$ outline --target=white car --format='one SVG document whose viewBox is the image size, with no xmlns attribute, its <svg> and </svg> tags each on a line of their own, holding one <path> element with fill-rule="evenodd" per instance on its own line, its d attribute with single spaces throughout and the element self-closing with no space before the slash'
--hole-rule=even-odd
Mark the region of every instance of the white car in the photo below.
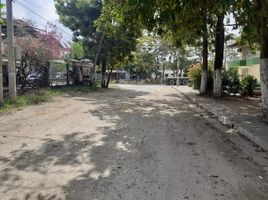
<svg viewBox="0 0 268 200">
<path fill-rule="evenodd" d="M 62 72 L 57 72 L 56 77 L 55 75 L 56 79 L 60 79 L 62 74 L 60 73 Z"/>
</svg>

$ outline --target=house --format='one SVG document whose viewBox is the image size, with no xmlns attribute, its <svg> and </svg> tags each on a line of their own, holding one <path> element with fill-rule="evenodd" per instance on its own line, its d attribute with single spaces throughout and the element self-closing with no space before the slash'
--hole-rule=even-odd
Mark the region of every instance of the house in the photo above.
<svg viewBox="0 0 268 200">
<path fill-rule="evenodd" d="M 112 70 L 110 77 L 111 80 L 119 80 L 117 81 L 122 80 L 129 80 L 130 78 L 130 77 L 129 73 L 123 70 Z M 109 71 L 107 70 L 106 74 L 109 74 Z"/>
<path fill-rule="evenodd" d="M 236 59 L 227 63 L 227 67 L 230 68 L 237 68 L 239 74 L 241 78 L 242 78 L 248 75 L 252 75 L 253 76 L 260 82 L 260 59 L 259 52 L 253 53 L 251 53 L 249 48 L 247 47 L 241 47 L 243 48 L 238 48 L 239 53 L 240 51 L 240 55 L 239 59 Z"/>
</svg>

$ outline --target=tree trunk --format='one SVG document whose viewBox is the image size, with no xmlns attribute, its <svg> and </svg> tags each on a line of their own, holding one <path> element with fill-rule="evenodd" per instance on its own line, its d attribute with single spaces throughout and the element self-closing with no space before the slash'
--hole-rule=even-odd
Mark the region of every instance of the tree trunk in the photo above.
<svg viewBox="0 0 268 200">
<path fill-rule="evenodd" d="M 202 52 L 203 62 L 202 69 L 201 82 L 199 94 L 202 95 L 206 94 L 207 93 L 207 89 L 208 73 L 208 41 L 207 24 L 207 17 L 205 13 L 204 20 L 204 25 L 203 42 Z"/>
<path fill-rule="evenodd" d="M 216 32 L 215 49 L 215 54 L 214 71 L 213 82 L 214 80 L 213 89 L 213 96 L 216 97 L 221 97 L 222 93 L 222 71 L 223 63 L 224 45 L 224 14 L 222 14 L 218 16 L 216 28 Z"/>
<path fill-rule="evenodd" d="M 179 77 L 182 77 L 182 74 L 183 70 L 184 69 L 180 68 L 179 75 Z"/>
<path fill-rule="evenodd" d="M 163 84 L 165 80 L 165 66 L 166 65 L 162 64 L 162 80 Z"/>
<path fill-rule="evenodd" d="M 261 40 L 261 45 L 260 64 L 261 82 L 262 100 L 262 113 L 264 118 L 268 123 L 268 32 L 266 26 L 267 28 L 268 21 L 268 17 L 264 17 L 263 15 L 262 19 L 261 34 L 260 32 Z"/>
<path fill-rule="evenodd" d="M 66 76 L 67 86 L 71 85 L 70 84 L 70 78 L 69 67 L 69 63 L 67 63 L 66 66 L 66 71 L 67 71 L 66 75 L 67 77 Z"/>
<path fill-rule="evenodd" d="M 101 84 L 101 88 L 106 88 L 106 78 L 105 80 L 106 76 L 105 78 L 106 74 L 106 61 L 107 60 L 103 59 L 102 64 L 102 77 Z"/>
<path fill-rule="evenodd" d="M 0 38 L 0 105 L 4 103 L 3 92 L 3 72 L 2 57 L 2 35 Z M 0 33 L 2 33 L 2 28 L 0 23 Z M 1 8 L 0 11 L 1 13 Z"/>
<path fill-rule="evenodd" d="M 101 49 L 104 39 L 105 36 L 104 33 L 102 33 L 98 47 L 94 60 L 93 67 L 93 72 L 92 81 L 93 87 L 96 87 L 96 67 L 99 56 Z"/>
<path fill-rule="evenodd" d="M 27 77 L 26 72 L 27 64 L 26 60 L 22 59 L 20 65 L 19 74 L 20 78 L 21 90 L 23 90 L 27 84 Z"/>
<path fill-rule="evenodd" d="M 113 67 L 113 65 L 111 65 L 110 71 L 108 75 L 106 86 L 107 89 L 109 86 L 110 78 L 112 73 Z"/>
</svg>

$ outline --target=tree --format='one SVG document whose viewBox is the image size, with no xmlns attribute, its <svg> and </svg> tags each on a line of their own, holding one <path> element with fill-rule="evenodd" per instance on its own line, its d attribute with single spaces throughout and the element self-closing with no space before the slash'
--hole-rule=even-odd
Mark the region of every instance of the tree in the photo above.
<svg viewBox="0 0 268 200">
<path fill-rule="evenodd" d="M 151 74 L 157 71 L 157 64 L 155 58 L 153 54 L 148 52 L 136 52 L 134 55 L 134 61 L 133 63 L 135 67 L 136 77 L 136 79 L 140 78 L 141 79 L 146 79 L 151 77 Z"/>
<path fill-rule="evenodd" d="M 174 58 L 176 53 L 176 48 L 171 48 L 169 42 L 166 40 L 156 35 L 145 33 L 142 37 L 138 39 L 138 43 L 137 45 L 136 52 L 140 54 L 143 53 L 150 55 L 154 59 L 152 69 L 153 69 L 156 76 L 155 78 L 157 79 L 159 72 L 160 69 L 162 69 L 162 77 L 164 77 L 166 67 L 170 61 L 172 55 Z"/>
<path fill-rule="evenodd" d="M 223 65 L 224 45 L 224 14 L 221 13 L 217 15 L 216 33 L 215 36 L 215 53 L 214 70 L 213 81 L 214 79 L 213 86 L 213 96 L 216 97 L 221 97 L 222 93 L 222 69 Z"/>
<path fill-rule="evenodd" d="M 136 33 L 125 24 L 121 23 L 120 19 L 117 15 L 115 11 L 119 6 L 113 1 L 89 0 L 56 0 L 55 3 L 60 19 L 64 25 L 74 31 L 75 40 L 82 39 L 85 52 L 87 57 L 93 60 L 94 68 L 92 78 L 94 86 L 95 84 L 95 73 L 96 65 L 99 64 L 102 66 L 102 87 L 107 87 L 108 80 L 105 84 L 106 67 L 109 65 L 111 69 L 121 61 L 122 61 L 124 57 L 132 51 L 135 46 Z"/>
<path fill-rule="evenodd" d="M 50 30 L 52 31 L 46 32 L 40 32 L 34 37 L 26 34 L 22 37 L 15 38 L 17 44 L 21 47 L 22 51 L 22 56 L 20 64 L 19 69 L 18 75 L 20 80 L 22 89 L 28 84 L 27 79 L 28 75 L 34 72 L 42 76 L 39 84 L 46 87 L 49 83 L 48 81 L 49 77 L 49 67 L 51 59 L 56 59 L 60 58 L 60 42 L 61 36 L 57 33 L 55 29 Z"/>
<path fill-rule="evenodd" d="M 102 32 L 97 32 L 96 30 L 95 21 L 100 17 L 102 8 L 102 0 L 55 0 L 55 5 L 57 12 L 60 16 L 60 20 L 64 25 L 72 30 L 74 36 L 74 40 L 78 40 L 78 38 L 82 39 L 86 56 L 92 60 L 93 60 L 93 67 L 92 82 L 95 87 L 95 72 L 101 49 L 102 48 L 105 36 Z"/>
<path fill-rule="evenodd" d="M 141 21 L 144 26 L 150 31 L 154 31 L 160 35 L 165 37 L 168 36 L 176 47 L 180 47 L 184 44 L 191 45 L 199 45 L 201 39 L 203 48 L 202 53 L 203 58 L 202 77 L 202 86 L 200 90 L 201 94 L 206 93 L 207 86 L 208 50 L 208 42 L 210 37 L 210 33 L 214 32 L 216 33 L 215 37 L 218 38 L 215 44 L 216 52 L 215 71 L 218 71 L 215 74 L 215 96 L 220 96 L 221 80 L 220 82 L 223 55 L 222 57 L 222 51 L 224 40 L 222 42 L 222 30 L 224 35 L 224 29 L 222 29 L 224 16 L 231 4 L 231 1 L 222 1 L 208 0 L 202 1 L 196 0 L 190 1 L 182 0 L 178 1 L 174 0 L 164 1 L 156 0 L 152 2 L 135 0 L 131 1 L 123 1 L 122 12 L 126 19 L 131 22 L 134 21 Z M 218 18 L 218 26 L 215 26 L 214 18 Z"/>
<path fill-rule="evenodd" d="M 72 58 L 76 59 L 80 59 L 84 58 L 85 54 L 83 45 L 81 41 L 77 41 L 79 42 L 73 42 L 71 46 L 71 51 L 70 53 Z"/>
<path fill-rule="evenodd" d="M 102 32 L 105 36 L 104 43 L 103 41 L 103 46 L 100 51 L 100 61 L 101 59 L 103 64 L 102 67 L 102 72 L 104 72 L 107 64 L 110 66 L 110 72 L 107 79 L 106 87 L 108 87 L 112 70 L 116 67 L 118 67 L 124 63 L 126 57 L 131 57 L 131 52 L 135 50 L 137 42 L 137 38 L 141 35 L 141 30 L 134 25 L 130 26 L 126 22 L 125 24 L 121 17 L 117 14 L 120 8 L 118 4 L 111 0 L 106 0 L 103 5 L 100 17 L 98 19 L 95 24 L 98 32 Z M 104 85 L 105 81 L 102 77 L 102 85 Z"/>
<path fill-rule="evenodd" d="M 0 39 L 0 105 L 4 102 L 3 93 L 3 80 L 2 69 L 3 71 L 2 66 L 2 36 Z M 2 33 L 1 25 L 3 22 L 2 18 L 2 14 L 1 9 L 2 9 L 4 5 L 1 2 L 0 5 L 0 33 Z"/>
<path fill-rule="evenodd" d="M 248 41 L 251 43 L 257 42 L 260 46 L 260 59 L 261 79 L 262 101 L 262 113 L 264 118 L 268 121 L 268 1 L 266 0 L 236 0 L 235 14 L 236 18 L 239 24 L 242 28 L 242 35 L 243 39 Z"/>
</svg>

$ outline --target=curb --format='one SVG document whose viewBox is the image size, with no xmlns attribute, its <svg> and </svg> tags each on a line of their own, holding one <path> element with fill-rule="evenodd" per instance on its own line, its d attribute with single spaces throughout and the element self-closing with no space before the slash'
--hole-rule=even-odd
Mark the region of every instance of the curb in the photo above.
<svg viewBox="0 0 268 200">
<path fill-rule="evenodd" d="M 173 87 L 177 90 L 181 92 L 186 98 L 190 100 L 194 103 L 198 105 L 197 106 L 203 109 L 207 112 L 217 117 L 219 121 L 220 122 L 227 127 L 236 129 L 240 134 L 252 142 L 256 145 L 260 147 L 264 150 L 268 152 L 268 147 L 263 140 L 258 137 L 256 137 L 253 133 L 246 129 L 240 124 L 234 121 L 232 117 L 229 117 L 223 114 L 221 114 L 214 110 L 212 110 L 208 108 L 198 101 L 196 97 L 191 97 L 191 95 L 189 95 L 183 92 L 183 91 L 176 87 Z"/>
</svg>

